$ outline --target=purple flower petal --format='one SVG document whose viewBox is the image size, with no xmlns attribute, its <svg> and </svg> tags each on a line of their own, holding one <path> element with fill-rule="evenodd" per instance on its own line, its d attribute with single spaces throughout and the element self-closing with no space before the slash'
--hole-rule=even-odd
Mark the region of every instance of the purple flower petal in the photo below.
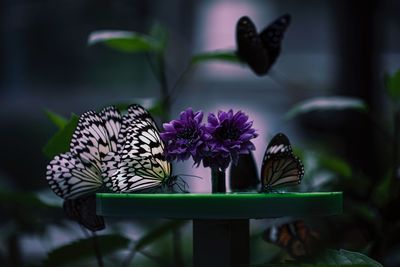
<svg viewBox="0 0 400 267">
<path fill-rule="evenodd" d="M 254 122 L 248 120 L 248 116 L 240 111 L 233 113 L 232 109 L 227 112 L 219 111 L 216 117 L 213 113 L 209 114 L 206 126 L 204 128 L 206 132 L 205 136 L 208 136 L 206 146 L 208 149 L 206 155 L 203 159 L 203 164 L 206 168 L 208 166 L 225 170 L 231 161 L 236 165 L 239 155 L 239 154 L 248 153 L 249 150 L 255 150 L 253 143 L 249 141 L 259 135 L 255 133 L 255 129 L 251 128 Z"/>
</svg>

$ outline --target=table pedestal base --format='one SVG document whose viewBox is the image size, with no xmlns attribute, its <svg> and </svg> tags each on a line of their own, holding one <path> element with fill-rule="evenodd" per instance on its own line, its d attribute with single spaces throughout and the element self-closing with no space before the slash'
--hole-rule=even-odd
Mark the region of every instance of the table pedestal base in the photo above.
<svg viewBox="0 0 400 267">
<path fill-rule="evenodd" d="M 249 219 L 221 220 L 205 220 L 193 219 L 193 267 L 232 267 L 249 264 Z"/>
</svg>

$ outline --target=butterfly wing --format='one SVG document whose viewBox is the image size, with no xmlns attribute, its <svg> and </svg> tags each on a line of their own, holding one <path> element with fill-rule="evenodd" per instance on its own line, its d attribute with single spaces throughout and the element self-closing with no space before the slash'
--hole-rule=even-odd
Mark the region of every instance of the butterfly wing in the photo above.
<svg viewBox="0 0 400 267">
<path fill-rule="evenodd" d="M 266 74 L 270 67 L 270 61 L 269 56 L 266 50 L 260 37 L 257 33 L 256 27 L 249 17 L 245 16 L 239 19 L 236 26 L 236 35 L 237 51 L 238 55 L 242 61 L 246 62 L 250 67 L 257 75 L 261 75 Z"/>
<path fill-rule="evenodd" d="M 308 256 L 318 251 L 317 246 L 320 246 L 319 241 L 320 240 L 319 233 L 310 228 L 301 220 L 297 220 L 292 222 L 283 224 L 278 226 L 279 227 L 274 226 L 265 230 L 263 236 L 264 240 L 271 243 L 275 244 L 279 246 L 289 253 L 292 257 L 298 259 L 303 257 Z"/>
<path fill-rule="evenodd" d="M 96 199 L 94 194 L 90 194 L 92 195 L 76 198 L 78 199 L 69 199 L 64 201 L 63 207 L 64 211 L 68 218 L 75 221 L 79 223 L 86 228 L 92 231 L 99 231 L 105 229 L 104 217 L 96 215 Z"/>
<path fill-rule="evenodd" d="M 231 164 L 230 171 L 230 186 L 232 191 L 243 191 L 256 190 L 259 185 L 259 181 L 258 170 L 253 154 L 250 150 L 248 154 L 240 154 L 239 156 L 238 165 Z"/>
<path fill-rule="evenodd" d="M 134 192 L 158 187 L 167 181 L 170 177 L 171 171 L 171 164 L 165 160 L 164 153 L 164 145 L 160 137 L 159 132 L 154 121 L 150 115 L 145 109 L 138 105 L 134 105 L 128 110 L 129 122 L 124 131 L 123 142 L 119 156 L 117 165 L 118 167 L 107 181 L 106 185 L 110 187 L 113 191 L 122 192 Z M 104 164 L 110 164 L 108 161 Z"/>
<path fill-rule="evenodd" d="M 100 169 L 101 167 L 101 158 L 105 156 L 110 150 L 108 136 L 107 132 L 104 126 L 104 122 L 98 114 L 92 111 L 88 111 L 81 115 L 76 129 L 72 137 L 71 142 L 70 151 L 81 158 L 82 161 L 93 164 Z"/>
<path fill-rule="evenodd" d="M 123 116 L 123 123 L 122 123 L 118 138 L 118 152 L 122 149 L 126 142 L 127 132 L 130 128 L 134 128 L 134 130 L 137 130 L 141 128 L 139 127 L 143 127 L 148 124 L 152 125 L 157 130 L 157 126 L 155 122 L 147 110 L 141 106 L 137 104 L 134 104 L 128 107 L 128 113 Z M 147 124 L 139 123 L 143 121 L 147 122 Z M 132 126 L 135 125 L 135 127 Z"/>
<path fill-rule="evenodd" d="M 280 53 L 281 49 L 281 43 L 283 39 L 286 30 L 290 24 L 291 18 L 290 14 L 286 14 L 279 17 L 263 30 L 261 32 L 259 35 L 261 40 L 264 47 L 268 52 L 269 60 L 269 67 L 271 67 L 275 62 Z"/>
<path fill-rule="evenodd" d="M 269 191 L 275 186 L 290 184 L 299 184 L 304 175 L 304 168 L 302 163 L 299 158 L 294 155 L 288 138 L 283 134 L 279 132 L 271 141 L 268 145 L 264 156 L 261 171 L 262 190 Z"/>
<path fill-rule="evenodd" d="M 108 152 L 107 149 L 102 153 L 107 152 L 105 153 L 106 155 L 109 151 L 113 151 L 116 152 L 117 150 L 118 136 L 121 128 L 122 122 L 122 117 L 119 111 L 113 106 L 110 106 L 106 107 L 101 111 L 99 115 L 103 122 L 103 126 L 107 134 L 107 138 Z"/>
<path fill-rule="evenodd" d="M 54 157 L 52 161 L 47 165 L 46 178 L 51 189 L 59 196 L 65 199 L 72 199 L 95 192 L 102 186 L 102 180 L 100 171 L 94 165 L 82 163 L 81 159 L 70 152 L 67 152 Z"/>
</svg>

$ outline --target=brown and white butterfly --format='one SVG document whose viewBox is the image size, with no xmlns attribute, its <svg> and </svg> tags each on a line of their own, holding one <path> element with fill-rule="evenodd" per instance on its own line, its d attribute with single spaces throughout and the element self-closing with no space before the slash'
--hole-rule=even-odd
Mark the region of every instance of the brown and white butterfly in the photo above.
<svg viewBox="0 0 400 267">
<path fill-rule="evenodd" d="M 262 186 L 261 191 L 268 192 L 274 191 L 276 186 L 299 184 L 304 176 L 304 167 L 300 159 L 294 155 L 288 138 L 283 133 L 279 133 L 273 137 L 273 138 L 268 145 L 264 155 L 261 171 L 261 182 Z"/>
<path fill-rule="evenodd" d="M 295 221 L 266 229 L 263 234 L 264 240 L 270 243 L 272 243 L 280 247 L 286 251 L 291 257 L 297 259 L 307 257 L 317 253 L 321 245 L 319 232 L 307 226 L 303 220 L 295 220 Z"/>
</svg>

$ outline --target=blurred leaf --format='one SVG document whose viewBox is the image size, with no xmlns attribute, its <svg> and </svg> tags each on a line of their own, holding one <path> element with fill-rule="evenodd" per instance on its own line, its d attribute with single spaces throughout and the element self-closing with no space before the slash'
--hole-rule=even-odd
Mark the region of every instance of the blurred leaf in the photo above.
<svg viewBox="0 0 400 267">
<path fill-rule="evenodd" d="M 344 264 L 350 265 L 355 264 L 365 264 L 366 266 L 375 267 L 382 267 L 382 265 L 374 260 L 363 254 L 357 252 L 353 252 L 342 249 L 340 250 L 330 250 L 330 249 L 325 252 L 318 258 L 316 262 L 319 264 L 323 263 L 326 264 L 337 265 L 341 266 Z"/>
<path fill-rule="evenodd" d="M 389 201 L 392 196 L 390 195 L 392 183 L 392 175 L 391 171 L 390 171 L 386 173 L 386 174 L 375 189 L 373 193 L 373 199 L 375 203 L 379 206 L 381 206 L 385 204 Z"/>
<path fill-rule="evenodd" d="M 400 99 L 400 69 L 393 74 L 394 75 L 386 74 L 385 75 L 385 85 L 387 90 L 390 97 L 393 101 L 396 101 Z"/>
<path fill-rule="evenodd" d="M 292 264 L 288 263 L 284 264 L 280 263 L 281 264 L 273 264 L 255 265 L 251 265 L 248 267 L 283 267 L 281 266 L 288 267 L 370 267 L 370 265 L 366 264 L 298 264 L 300 263 Z"/>
<path fill-rule="evenodd" d="M 49 253 L 46 259 L 43 263 L 43 266 L 55 267 L 60 266 L 68 266 L 74 262 L 81 261 L 95 257 L 95 254 L 93 246 L 93 238 L 88 238 L 86 239 L 81 239 L 66 245 L 60 247 L 54 250 Z M 125 248 L 130 244 L 130 240 L 122 235 L 112 234 L 107 235 L 97 236 L 96 239 L 100 248 L 101 254 L 104 256 Z"/>
<path fill-rule="evenodd" d="M 136 243 L 135 248 L 136 250 L 140 250 L 142 249 L 162 236 L 170 232 L 175 229 L 180 227 L 187 223 L 187 221 L 185 220 L 172 220 L 168 222 L 161 225 L 150 231 L 140 238 Z"/>
<path fill-rule="evenodd" d="M 132 103 L 126 102 L 120 102 L 122 103 L 113 104 L 113 106 L 117 108 L 120 112 L 124 112 L 128 111 L 129 106 L 133 104 Z"/>
<path fill-rule="evenodd" d="M 347 177 L 351 177 L 352 173 L 351 165 L 344 160 L 336 156 L 329 155 L 325 154 L 319 154 L 318 157 L 319 163 L 322 167 L 332 171 L 342 176 Z"/>
<path fill-rule="evenodd" d="M 306 100 L 297 104 L 292 108 L 285 114 L 285 119 L 291 119 L 301 114 L 302 114 L 314 111 L 344 110 L 348 109 L 362 112 L 366 112 L 368 108 L 367 107 L 366 103 L 362 100 L 358 98 L 336 96 L 332 97 L 319 97 Z"/>
<path fill-rule="evenodd" d="M 354 216 L 357 216 L 363 218 L 364 221 L 371 222 L 376 221 L 377 217 L 376 214 L 371 206 L 365 203 L 357 201 L 353 201 L 351 202 L 349 201 L 347 211 Z"/>
<path fill-rule="evenodd" d="M 234 51 L 211 51 L 213 52 L 208 52 L 202 53 L 192 56 L 191 63 L 194 64 L 210 61 L 222 61 L 230 63 L 236 63 L 234 64 L 241 63 L 241 61 L 240 60 Z"/>
<path fill-rule="evenodd" d="M 93 32 L 89 36 L 88 41 L 88 45 L 93 45 L 101 43 L 109 47 L 122 52 L 134 53 L 141 52 L 147 52 L 151 51 L 156 52 L 162 50 L 162 44 L 151 36 L 146 35 L 135 32 L 127 31 L 102 30 Z"/>
<path fill-rule="evenodd" d="M 5 237 L 9 235 L 16 234 L 20 235 L 25 234 L 33 234 L 38 235 L 44 233 L 45 230 L 49 221 L 53 224 L 58 224 L 61 212 L 60 206 L 50 205 L 40 200 L 34 193 L 24 192 L 16 192 L 1 190 L 0 193 L 0 207 L 2 218 L 0 221 L 0 225 L 4 226 L 6 222 L 11 224 L 13 228 L 0 233 L 0 238 Z"/>
<path fill-rule="evenodd" d="M 51 121 L 60 129 L 62 129 L 68 123 L 68 119 L 60 115 L 49 110 L 44 110 L 45 113 L 49 119 Z"/>
<path fill-rule="evenodd" d="M 161 23 L 155 22 L 152 26 L 150 30 L 150 36 L 156 40 L 158 41 L 161 50 L 165 50 L 168 40 L 168 34 L 167 30 L 160 24 Z"/>
<path fill-rule="evenodd" d="M 161 101 L 152 101 L 152 103 L 155 103 L 149 108 L 147 108 L 147 109 L 153 117 L 158 117 L 164 115 L 166 112 L 165 107 L 163 106 Z M 122 112 L 126 112 L 131 105 L 135 103 L 140 103 L 141 101 L 136 101 L 131 102 L 124 102 L 113 104 L 118 110 Z M 141 103 L 141 105 L 146 106 L 148 106 L 148 103 L 145 104 L 147 105 L 143 105 L 143 103 Z"/>
<path fill-rule="evenodd" d="M 49 206 L 62 208 L 64 200 L 55 194 L 50 188 L 46 188 L 46 189 L 41 190 L 34 193 L 37 198 L 42 202 Z"/>
<path fill-rule="evenodd" d="M 162 101 L 158 101 L 150 108 L 149 109 L 150 114 L 154 117 L 161 117 L 166 114 L 166 110 L 164 105 L 163 105 Z"/>
<path fill-rule="evenodd" d="M 24 207 L 28 209 L 33 207 L 38 208 L 47 208 L 51 207 L 51 208 L 55 207 L 59 208 L 59 207 L 51 205 L 49 205 L 46 203 L 40 200 L 39 196 L 38 198 L 34 193 L 8 192 L 5 191 L 1 190 L 0 190 L 0 202 L 2 205 L 5 204 L 8 206 L 11 205 L 17 205 L 20 207 Z"/>
<path fill-rule="evenodd" d="M 70 119 L 67 124 L 54 135 L 47 143 L 44 147 L 43 149 L 43 153 L 49 158 L 53 158 L 55 155 L 66 152 L 68 151 L 70 147 L 70 143 L 71 139 L 79 120 L 78 116 L 74 114 L 72 114 Z"/>
</svg>

